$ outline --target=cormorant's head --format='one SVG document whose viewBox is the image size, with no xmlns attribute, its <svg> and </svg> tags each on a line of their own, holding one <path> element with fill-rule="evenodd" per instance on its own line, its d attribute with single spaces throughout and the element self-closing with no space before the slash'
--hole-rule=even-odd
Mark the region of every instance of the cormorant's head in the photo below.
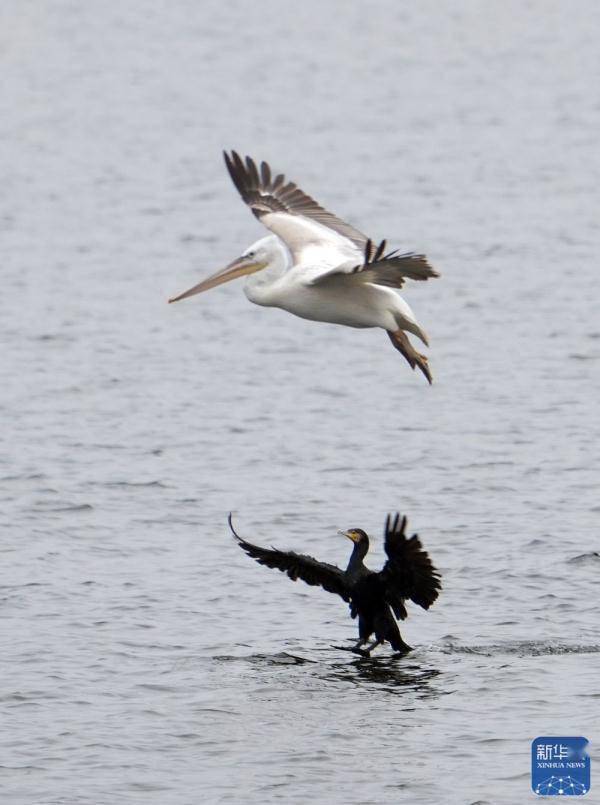
<svg viewBox="0 0 600 805">
<path fill-rule="evenodd" d="M 345 531 L 339 531 L 340 534 L 348 538 L 356 544 L 363 544 L 368 545 L 368 536 L 365 531 L 359 528 L 352 528 Z"/>
</svg>

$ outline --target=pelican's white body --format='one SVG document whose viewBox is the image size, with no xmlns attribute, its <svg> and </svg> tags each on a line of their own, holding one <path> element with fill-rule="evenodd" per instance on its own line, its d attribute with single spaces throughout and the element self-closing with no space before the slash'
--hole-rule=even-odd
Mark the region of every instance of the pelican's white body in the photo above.
<svg viewBox="0 0 600 805">
<path fill-rule="evenodd" d="M 426 342 L 426 337 L 416 320 L 411 308 L 397 292 L 390 288 L 363 281 L 359 274 L 339 272 L 340 261 L 348 264 L 348 269 L 361 263 L 362 256 L 357 248 L 346 248 L 342 255 L 337 248 L 328 256 L 320 248 L 320 264 L 293 264 L 287 248 L 277 236 L 268 236 L 254 243 L 245 253 L 267 263 L 267 267 L 249 276 L 243 289 L 249 301 L 262 306 L 281 308 L 301 318 L 359 328 L 379 327 L 391 332 L 402 329 L 413 333 Z"/>
</svg>

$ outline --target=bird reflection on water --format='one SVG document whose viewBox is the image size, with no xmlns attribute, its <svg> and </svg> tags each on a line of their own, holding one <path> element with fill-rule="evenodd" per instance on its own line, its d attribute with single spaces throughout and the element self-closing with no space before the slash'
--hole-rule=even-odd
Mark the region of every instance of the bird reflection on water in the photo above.
<svg viewBox="0 0 600 805">
<path fill-rule="evenodd" d="M 442 672 L 437 669 L 418 666 L 413 663 L 409 665 L 404 664 L 399 656 L 364 658 L 353 660 L 348 663 L 335 663 L 331 672 L 327 674 L 327 678 L 337 681 L 349 682 L 358 685 L 376 685 L 385 688 L 389 693 L 402 694 L 409 692 L 416 692 L 422 697 L 437 697 L 441 692 L 430 688 L 430 682 L 440 676 Z"/>
<path fill-rule="evenodd" d="M 248 662 L 255 667 L 292 674 L 297 666 L 312 666 L 309 672 L 312 677 L 326 682 L 347 683 L 363 687 L 373 687 L 377 686 L 377 690 L 384 689 L 393 694 L 415 694 L 420 698 L 436 698 L 448 691 L 430 687 L 431 682 L 443 674 L 440 670 L 412 662 L 406 664 L 406 658 L 399 654 L 383 657 L 358 658 L 345 661 L 336 660 L 332 662 L 311 659 L 284 651 L 271 654 L 255 654 L 248 656 L 221 656 L 213 658 L 220 662 Z M 331 649 L 324 649 L 328 654 Z"/>
</svg>

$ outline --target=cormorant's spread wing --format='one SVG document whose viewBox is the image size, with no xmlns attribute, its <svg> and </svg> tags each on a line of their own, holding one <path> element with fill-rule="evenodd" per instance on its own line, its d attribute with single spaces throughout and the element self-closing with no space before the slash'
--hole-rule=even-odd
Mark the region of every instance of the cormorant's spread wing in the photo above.
<svg viewBox="0 0 600 805">
<path fill-rule="evenodd" d="M 398 253 L 398 250 L 385 253 L 386 243 L 385 239 L 377 247 L 369 238 L 364 247 L 363 261 L 360 265 L 350 260 L 333 267 L 317 267 L 307 272 L 305 283 L 312 285 L 317 284 L 335 274 L 350 274 L 355 275 L 356 279 L 363 282 L 396 288 L 402 288 L 406 278 L 417 281 L 424 281 L 430 278 L 438 277 L 439 273 L 430 265 L 425 255 L 412 253 Z"/>
<path fill-rule="evenodd" d="M 292 182 L 286 180 L 283 174 L 273 176 L 269 165 L 263 161 L 259 169 L 254 161 L 248 155 L 244 160 L 233 150 L 230 155 L 224 151 L 224 159 L 230 175 L 242 198 L 259 220 L 286 243 L 296 263 L 307 262 L 307 249 L 312 251 L 310 258 L 313 262 L 318 251 L 328 250 L 331 254 L 327 264 L 333 259 L 333 254 L 337 252 L 337 263 L 363 252 L 368 239 L 364 234 L 325 209 Z"/>
<path fill-rule="evenodd" d="M 379 575 L 385 585 L 386 599 L 393 609 L 397 618 L 404 619 L 407 614 L 404 603 L 405 598 L 410 600 L 427 610 L 436 600 L 441 588 L 440 577 L 416 534 L 409 538 L 406 535 L 407 518 L 397 514 L 393 517 L 388 514 L 386 521 L 384 546 L 388 559 Z"/>
<path fill-rule="evenodd" d="M 312 586 L 320 586 L 327 591 L 339 595 L 346 601 L 350 601 L 350 591 L 346 582 L 344 572 L 336 566 L 326 563 L 320 562 L 309 556 L 295 553 L 263 548 L 249 543 L 238 535 L 232 525 L 231 515 L 229 515 L 228 522 L 234 536 L 243 550 L 260 564 L 285 572 L 292 581 L 299 579 Z"/>
</svg>

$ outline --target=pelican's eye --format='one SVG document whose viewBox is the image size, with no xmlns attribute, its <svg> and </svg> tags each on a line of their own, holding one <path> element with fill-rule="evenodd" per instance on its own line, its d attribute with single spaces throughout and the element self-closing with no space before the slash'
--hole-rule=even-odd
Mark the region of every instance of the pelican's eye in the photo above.
<svg viewBox="0 0 600 805">
<path fill-rule="evenodd" d="M 247 258 L 252 258 L 255 256 L 255 252 L 253 251 L 249 251 L 251 252 L 247 252 L 244 256 Z"/>
</svg>

